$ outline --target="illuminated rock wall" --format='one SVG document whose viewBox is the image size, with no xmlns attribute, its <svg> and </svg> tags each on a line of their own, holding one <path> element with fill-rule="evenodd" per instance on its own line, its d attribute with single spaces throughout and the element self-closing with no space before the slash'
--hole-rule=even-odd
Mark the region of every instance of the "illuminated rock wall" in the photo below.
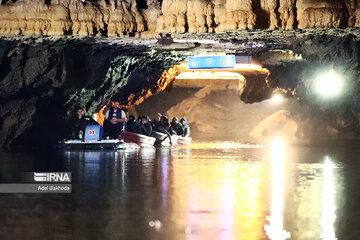
<svg viewBox="0 0 360 240">
<path fill-rule="evenodd" d="M 303 29 L 310 28 L 338 28 L 342 26 L 346 26 L 346 19 L 348 19 L 346 6 L 344 6 L 344 2 L 338 1 L 326 1 L 322 0 L 318 1 L 303 0 L 299 0 L 296 5 L 298 12 L 298 17 L 299 25 L 298 27 Z"/>
<path fill-rule="evenodd" d="M 96 1 L 62 0 L 52 1 L 36 0 L 32 1 L 20 0 L 18 1 L 7 1 L 0 6 L 0 33 L 4 34 L 47 35 L 72 35 L 89 36 L 98 35 L 115 36 L 134 35 L 145 31 L 145 23 L 144 16 L 138 9 L 135 0 L 121 1 L 119 0 L 105 1 L 106 0 Z M 154 19 L 147 15 L 151 15 L 151 12 L 146 15 L 148 21 L 153 21 Z"/>
<path fill-rule="evenodd" d="M 10 1 L 2 0 L 0 6 L 0 34 L 50 35 L 111 36 L 153 36 L 159 33 L 171 32 L 186 33 L 219 32 L 240 29 L 251 29 L 255 28 L 268 29 L 281 29 L 290 30 L 294 29 L 356 27 L 360 27 L 360 4 L 358 0 L 262 0 L 258 1 L 252 0 L 165 0 L 161 3 L 157 0 L 82 0 L 55 0 L 51 1 L 41 0 L 26 0 Z"/>
</svg>

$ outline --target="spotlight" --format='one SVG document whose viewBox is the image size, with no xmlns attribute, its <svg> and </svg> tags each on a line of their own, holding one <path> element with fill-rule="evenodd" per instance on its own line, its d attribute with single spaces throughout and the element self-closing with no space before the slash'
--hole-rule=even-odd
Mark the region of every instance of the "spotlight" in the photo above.
<svg viewBox="0 0 360 240">
<path fill-rule="evenodd" d="M 315 80 L 314 85 L 314 89 L 315 93 L 319 95 L 320 97 L 329 99 L 330 98 L 335 98 L 341 95 L 343 91 L 344 86 L 344 82 L 342 76 L 341 76 L 332 69 L 331 70 L 325 73 L 319 75 Z"/>
</svg>

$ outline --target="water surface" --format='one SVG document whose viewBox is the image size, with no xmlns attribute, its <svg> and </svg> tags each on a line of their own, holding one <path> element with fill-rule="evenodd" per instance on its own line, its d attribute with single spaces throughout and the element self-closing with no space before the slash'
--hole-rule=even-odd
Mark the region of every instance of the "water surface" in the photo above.
<svg viewBox="0 0 360 240">
<path fill-rule="evenodd" d="M 76 151 L 39 153 L 20 151 L 9 153 L 0 153 L 1 182 L 12 182 L 17 172 L 30 171 L 72 171 L 72 194 L 0 194 L 0 239 L 288 239 L 358 239 L 360 230 L 357 225 L 360 214 L 360 166 L 359 151 L 356 145 L 347 145 L 339 147 L 287 147 L 280 144 L 274 146 L 246 145 L 234 143 L 203 143 L 184 148 L 142 149 L 138 151 L 90 151 L 86 152 Z"/>
</svg>

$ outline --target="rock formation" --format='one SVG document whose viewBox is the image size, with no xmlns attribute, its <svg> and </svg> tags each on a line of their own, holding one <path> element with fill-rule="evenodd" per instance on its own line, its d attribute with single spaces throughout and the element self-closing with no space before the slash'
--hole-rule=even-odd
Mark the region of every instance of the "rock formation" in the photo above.
<svg viewBox="0 0 360 240">
<path fill-rule="evenodd" d="M 103 0 L 99 1 L 89 1 L 69 0 L 47 1 L 40 0 L 30 1 L 23 0 L 21 1 L 10 1 L 0 5 L 0 32 L 3 34 L 46 35 L 68 35 L 70 34 L 84 36 L 104 35 L 109 36 L 121 36 L 144 32 L 145 30 L 145 24 L 143 16 L 137 7 L 135 0 L 123 1 L 119 0 L 107 1 Z"/>
<path fill-rule="evenodd" d="M 290 141 L 293 141 L 304 136 L 296 120 L 293 119 L 292 114 L 288 111 L 284 110 L 280 110 L 265 119 L 258 124 L 253 130 L 250 134 L 252 137 L 259 138 L 264 138 L 276 136 L 282 137 Z"/>
<path fill-rule="evenodd" d="M 139 103 L 145 97 L 169 87 L 172 77 L 160 78 L 168 73 L 172 76 L 182 72 L 181 68 L 170 68 L 177 63 L 183 61 L 190 55 L 197 55 L 220 50 L 229 53 L 240 51 L 244 54 L 253 56 L 253 60 L 270 70 L 269 77 L 267 72 L 259 79 L 244 75 L 245 80 L 238 94 L 234 90 L 233 98 L 239 103 L 253 103 L 267 99 L 274 89 L 286 90 L 307 106 L 312 106 L 316 111 L 308 113 L 330 112 L 329 116 L 324 117 L 334 120 L 332 126 L 341 133 L 350 129 L 355 129 L 360 118 L 359 87 L 357 82 L 359 69 L 359 32 L 344 30 L 334 30 L 330 33 L 324 31 L 263 31 L 257 30 L 220 33 L 188 35 L 187 38 L 209 38 L 220 42 L 214 45 L 195 43 L 175 43 L 163 44 L 154 40 L 136 39 L 87 38 L 67 37 L 0 37 L 0 108 L 0 145 L 5 146 L 13 144 L 37 144 L 45 142 L 51 144 L 64 137 L 72 130 L 67 121 L 74 113 L 74 109 L 79 105 L 85 108 L 88 113 L 93 113 L 99 105 L 111 98 L 121 101 L 122 105 Z M 311 90 L 311 76 L 317 68 L 332 67 L 348 78 L 349 85 L 343 97 L 329 104 L 321 101 L 313 96 Z M 201 107 L 206 96 L 196 100 Z M 212 105 L 213 109 L 218 109 L 217 105 Z M 173 35 L 177 38 L 185 35 Z"/>
<path fill-rule="evenodd" d="M 175 63 L 184 60 L 187 53 L 153 52 L 145 45 L 113 45 L 109 47 L 108 43 L 95 42 L 91 39 L 83 40 L 72 39 L 46 40 L 38 39 L 18 40 L 12 41 L 0 39 L 0 129 L 1 133 L 0 140 L 0 146 L 7 146 L 20 136 L 19 143 L 38 144 L 50 143 L 58 140 L 59 135 L 65 137 L 71 132 L 71 126 L 66 125 L 66 118 L 72 118 L 76 106 L 82 106 L 90 113 L 94 112 L 97 106 L 111 97 L 117 98 L 116 93 L 121 92 L 119 99 L 123 105 L 133 100 L 135 102 L 141 98 L 143 93 L 156 92 L 159 87 L 165 88 L 168 83 L 166 77 L 158 84 L 160 76 Z M 137 96 L 131 98 L 131 94 Z M 142 76 L 139 81 L 139 74 Z"/>
<path fill-rule="evenodd" d="M 346 19 L 348 19 L 347 13 L 347 9 L 345 7 L 344 2 L 340 1 L 329 1 L 322 0 L 318 1 L 306 0 L 298 0 L 296 6 L 298 10 L 297 14 L 297 18 L 299 23 L 298 27 L 302 29 L 313 28 L 336 28 L 343 27 L 347 26 Z"/>
<path fill-rule="evenodd" d="M 147 9 L 143 9 L 142 12 L 143 17 L 144 15 L 144 20 L 146 24 L 146 28 L 147 30 L 146 32 L 141 35 L 143 36 L 149 35 L 151 36 L 156 34 L 155 32 L 157 28 L 157 26 L 161 13 L 161 7 L 160 3 L 156 0 L 148 0 L 147 3 Z"/>
<path fill-rule="evenodd" d="M 209 86 L 199 90 L 194 94 L 168 109 L 163 109 L 159 107 L 159 111 L 167 110 L 161 113 L 168 115 L 171 118 L 175 116 L 179 117 L 186 116 L 190 124 L 192 137 L 197 140 L 212 141 L 253 141 L 249 134 L 256 125 L 269 115 L 279 110 L 279 107 L 268 103 L 245 104 L 239 100 L 236 90 L 230 89 L 224 89 L 220 90 L 215 86 Z M 137 109 L 140 114 L 152 114 L 140 105 Z M 177 95 L 169 92 L 169 95 Z M 154 101 L 152 105 L 156 103 Z"/>
<path fill-rule="evenodd" d="M 49 35 L 112 36 L 154 36 L 158 33 L 189 33 L 220 32 L 241 29 L 252 29 L 257 28 L 290 30 L 294 29 L 331 28 L 360 27 L 360 6 L 358 0 L 223 0 L 137 0 L 55 0 L 51 1 L 43 0 L 28 0 L 8 1 L 2 0 L 0 6 L 0 34 Z"/>
</svg>

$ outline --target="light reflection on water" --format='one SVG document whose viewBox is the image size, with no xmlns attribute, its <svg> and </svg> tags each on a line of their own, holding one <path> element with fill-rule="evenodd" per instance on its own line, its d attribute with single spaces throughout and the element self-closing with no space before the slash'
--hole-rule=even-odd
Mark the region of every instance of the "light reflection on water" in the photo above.
<svg viewBox="0 0 360 240">
<path fill-rule="evenodd" d="M 334 224 L 336 217 L 335 212 L 336 208 L 334 186 L 334 176 L 333 172 L 334 166 L 330 158 L 325 156 L 323 167 L 323 175 L 322 198 L 322 212 L 321 217 L 322 235 L 322 239 L 327 240 L 332 240 L 336 239 L 335 235 Z"/>
<path fill-rule="evenodd" d="M 285 152 L 283 140 L 279 138 L 275 138 L 272 147 L 272 160 L 271 164 L 272 174 L 272 188 L 271 211 L 271 216 L 268 217 L 269 225 L 265 225 L 265 230 L 270 239 L 282 240 L 290 238 L 290 233 L 284 230 L 284 218 L 283 220 L 284 200 L 283 192 L 284 184 L 284 176 Z"/>
<path fill-rule="evenodd" d="M 71 171 L 74 179 L 72 194 L 68 196 L 62 195 L 5 195 L 0 201 L 3 209 L 0 213 L 0 218 L 7 229 L 15 228 L 13 219 L 25 208 L 29 214 L 19 218 L 25 227 L 18 229 L 13 237 L 29 236 L 41 238 L 45 233 L 48 240 L 57 237 L 64 239 L 236 239 L 288 239 L 335 239 L 336 228 L 339 218 L 335 215 L 340 209 L 339 205 L 342 201 L 343 178 L 342 173 L 343 166 L 333 158 L 325 158 L 325 151 L 313 152 L 300 148 L 288 148 L 279 143 L 272 147 L 255 145 L 230 143 L 217 143 L 193 145 L 189 148 L 157 149 L 142 149 L 138 151 L 116 152 L 64 152 L 41 167 L 36 165 L 36 158 L 27 159 L 26 171 L 54 169 L 53 164 L 59 164 L 58 171 Z M 157 228 L 149 226 L 150 221 L 161 221 L 161 227 Z M 0 229 L 0 238 L 5 239 L 9 235 Z M 56 223 L 57 229 L 52 229 L 47 223 Z M 43 230 L 31 231 L 34 224 Z M 72 224 L 67 223 L 70 218 Z M 14 164 L 20 166 L 21 162 Z"/>
</svg>

